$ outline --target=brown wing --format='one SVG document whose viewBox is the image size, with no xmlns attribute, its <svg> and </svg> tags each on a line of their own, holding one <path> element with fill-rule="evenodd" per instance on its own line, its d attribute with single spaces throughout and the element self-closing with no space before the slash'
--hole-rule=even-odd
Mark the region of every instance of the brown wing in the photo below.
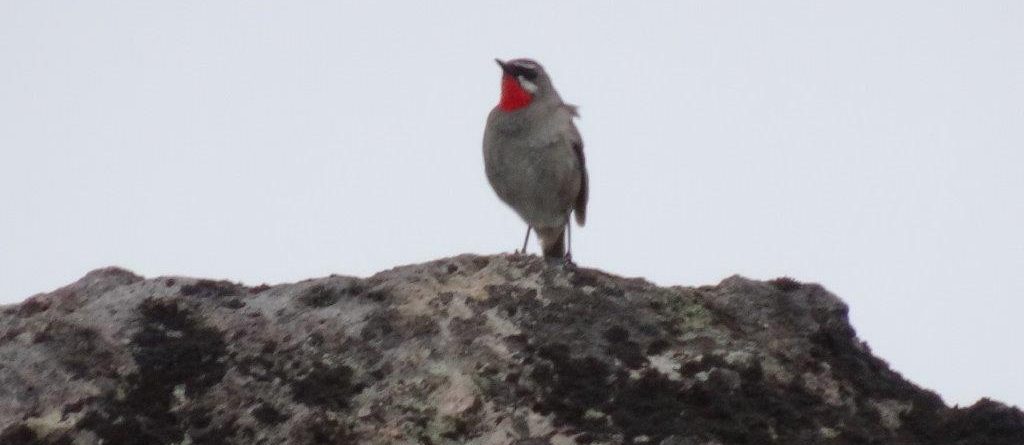
<svg viewBox="0 0 1024 445">
<path fill-rule="evenodd" d="M 562 103 L 562 107 L 571 115 L 569 127 L 571 131 L 572 141 L 572 147 L 578 161 L 581 177 L 581 185 L 573 207 L 577 223 L 581 226 L 585 226 L 587 206 L 589 197 L 589 181 L 586 166 L 582 140 L 577 128 L 571 123 L 572 117 L 579 117 L 578 108 L 574 105 Z"/>
<path fill-rule="evenodd" d="M 580 167 L 581 179 L 581 185 L 579 193 L 576 198 L 574 206 L 575 217 L 577 222 L 580 226 L 584 226 L 586 219 L 586 210 L 589 197 L 588 174 L 586 169 L 585 158 L 582 141 L 576 140 L 573 144 L 573 149 L 577 158 Z"/>
</svg>

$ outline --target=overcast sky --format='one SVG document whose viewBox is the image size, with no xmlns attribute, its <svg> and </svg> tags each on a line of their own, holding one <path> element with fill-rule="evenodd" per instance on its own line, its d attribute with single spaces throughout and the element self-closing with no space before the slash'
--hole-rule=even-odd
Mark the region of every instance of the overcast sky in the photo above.
<svg viewBox="0 0 1024 445">
<path fill-rule="evenodd" d="M 484 118 L 499 96 L 499 71 L 492 58 L 533 57 L 545 65 L 565 100 L 579 105 L 592 187 L 588 226 L 573 233 L 575 259 L 582 265 L 671 285 L 710 285 L 734 273 L 764 280 L 784 275 L 822 284 L 849 302 L 854 327 L 872 349 L 910 379 L 941 394 L 948 403 L 970 404 L 983 395 L 1024 406 L 1024 358 L 1020 344 L 1024 289 L 1024 5 L 1020 1 L 789 2 L 482 2 L 194 1 L 152 2 L 0 1 L 0 304 L 65 285 L 94 268 L 117 264 L 149 277 L 167 274 L 222 278 L 253 284 L 291 281 L 334 273 L 365 276 L 385 268 L 468 252 L 509 252 L 520 244 L 525 225 L 495 197 L 484 178 L 481 145 Z"/>
</svg>

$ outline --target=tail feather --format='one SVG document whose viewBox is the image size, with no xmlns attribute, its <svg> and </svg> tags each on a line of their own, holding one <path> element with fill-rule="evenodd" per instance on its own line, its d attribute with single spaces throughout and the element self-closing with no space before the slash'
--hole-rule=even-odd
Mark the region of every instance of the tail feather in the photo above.
<svg viewBox="0 0 1024 445">
<path fill-rule="evenodd" d="M 577 142 L 572 145 L 577 158 L 581 176 L 580 190 L 574 202 L 573 209 L 575 214 L 575 218 L 580 227 L 585 226 L 587 209 L 589 197 L 589 180 L 585 162 L 585 157 L 582 142 Z"/>
<path fill-rule="evenodd" d="M 564 227 L 557 228 L 534 228 L 541 241 L 543 256 L 550 258 L 563 258 L 565 255 L 565 233 Z"/>
</svg>

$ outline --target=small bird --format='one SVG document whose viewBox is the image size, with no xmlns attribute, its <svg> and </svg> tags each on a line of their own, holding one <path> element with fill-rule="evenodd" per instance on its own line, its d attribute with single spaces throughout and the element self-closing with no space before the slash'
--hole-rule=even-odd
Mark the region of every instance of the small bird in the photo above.
<svg viewBox="0 0 1024 445">
<path fill-rule="evenodd" d="M 579 115 L 575 106 L 564 103 L 541 64 L 529 59 L 516 59 L 505 62 L 495 59 L 502 71 L 500 103 L 488 114 L 483 141 L 485 171 L 490 184 L 500 199 L 512 208 L 528 225 L 522 252 L 526 251 L 531 229 L 535 231 L 540 239 L 544 256 L 550 258 L 562 258 L 571 263 L 571 230 L 570 215 L 574 213 L 576 221 L 582 227 L 585 223 L 589 193 L 582 139 L 572 120 Z M 566 252 L 566 236 L 570 246 Z"/>
</svg>

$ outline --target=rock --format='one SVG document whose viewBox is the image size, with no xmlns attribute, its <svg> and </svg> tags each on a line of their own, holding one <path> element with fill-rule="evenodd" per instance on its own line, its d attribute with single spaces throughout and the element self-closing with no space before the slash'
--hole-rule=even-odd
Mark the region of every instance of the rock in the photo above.
<svg viewBox="0 0 1024 445">
<path fill-rule="evenodd" d="M 635 444 L 1024 444 L 1024 413 L 988 399 L 967 408 L 947 408 L 938 396 L 905 380 L 858 339 L 848 321 L 846 305 L 822 287 L 789 279 L 760 282 L 734 276 L 715 286 L 666 288 L 593 270 L 554 266 L 535 256 L 462 256 L 388 270 L 366 279 L 334 276 L 291 284 L 251 287 L 235 283 L 178 277 L 143 278 L 116 267 L 94 271 L 70 286 L 0 309 L 0 444 L 380 444 Z"/>
</svg>

